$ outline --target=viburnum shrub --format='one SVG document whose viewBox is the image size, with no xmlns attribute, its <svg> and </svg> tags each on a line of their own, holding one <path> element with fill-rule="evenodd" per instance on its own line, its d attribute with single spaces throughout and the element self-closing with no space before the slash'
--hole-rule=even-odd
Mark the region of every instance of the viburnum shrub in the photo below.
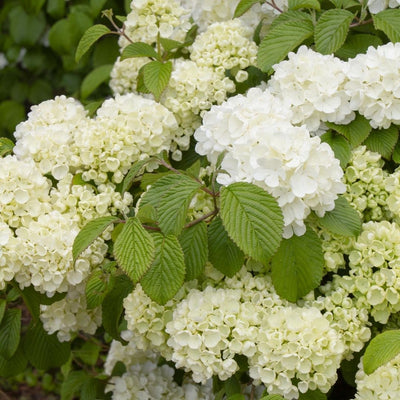
<svg viewBox="0 0 400 400">
<path fill-rule="evenodd" d="M 103 36 L 118 36 L 120 54 L 109 74 L 113 97 L 85 105 L 77 99 L 61 95 L 32 107 L 27 119 L 16 126 L 13 140 L 0 139 L 0 376 L 18 381 L 26 368 L 49 372 L 62 383 L 57 392 L 61 399 L 282 400 L 398 400 L 400 396 L 400 139 L 400 10 L 398 1 L 312 0 L 191 0 L 132 0 L 128 16 L 115 16 L 112 10 L 102 11 L 108 22 L 89 27 L 75 49 L 78 63 Z M 103 71 L 91 73 L 92 88 L 105 80 Z"/>
</svg>

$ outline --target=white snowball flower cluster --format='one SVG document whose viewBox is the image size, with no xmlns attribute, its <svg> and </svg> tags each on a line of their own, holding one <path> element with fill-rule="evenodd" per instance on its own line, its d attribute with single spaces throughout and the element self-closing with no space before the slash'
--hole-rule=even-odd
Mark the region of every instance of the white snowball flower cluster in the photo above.
<svg viewBox="0 0 400 400">
<path fill-rule="evenodd" d="M 59 96 L 52 100 L 48 100 L 32 107 L 31 111 L 28 115 L 28 120 L 20 123 L 17 127 L 14 135 L 17 140 L 14 148 L 14 152 L 20 160 L 33 159 L 37 164 L 42 174 L 51 173 L 55 179 L 61 179 L 68 173 L 72 158 L 75 156 L 73 149 L 74 137 L 84 130 L 88 120 L 86 111 L 80 102 L 72 98 L 67 98 L 64 96 Z"/>
<path fill-rule="evenodd" d="M 251 88 L 246 96 L 240 95 L 234 96 L 219 106 L 213 106 L 209 112 L 205 113 L 202 126 L 196 130 L 195 137 L 197 141 L 196 150 L 200 155 L 206 155 L 211 163 L 215 163 L 220 153 L 227 152 L 220 167 L 228 173 L 218 175 L 217 181 L 221 184 L 228 185 L 234 182 L 243 181 L 251 182 L 263 188 L 276 198 L 284 216 L 284 237 L 290 237 L 294 233 L 301 236 L 305 231 L 304 220 L 313 209 L 319 216 L 334 208 L 334 202 L 339 194 L 344 192 L 345 186 L 341 181 L 343 172 L 329 145 L 320 141 L 319 137 L 310 137 L 308 130 L 304 127 L 295 127 L 290 123 L 291 111 L 284 107 L 283 103 L 269 92 L 256 88 Z"/>
<path fill-rule="evenodd" d="M 388 128 L 392 123 L 396 124 L 400 124 L 400 82 L 398 78 L 400 73 L 400 43 L 388 43 L 377 48 L 369 47 L 366 54 L 358 54 L 355 58 L 348 60 L 346 73 L 348 80 L 345 86 L 345 91 L 351 98 L 350 104 L 352 108 L 357 110 L 368 119 L 373 128 Z"/>
<path fill-rule="evenodd" d="M 362 358 L 361 358 L 358 371 L 356 374 L 356 379 L 357 391 L 354 400 L 396 400 L 400 398 L 400 354 L 399 354 L 389 362 L 379 367 L 372 373 L 368 375 L 363 370 Z"/>
<path fill-rule="evenodd" d="M 183 6 L 191 10 L 194 21 L 199 27 L 199 31 L 203 32 L 212 24 L 216 22 L 227 21 L 232 19 L 239 0 L 181 0 Z M 264 19 L 264 23 L 268 25 L 280 12 L 269 5 L 265 4 L 254 4 L 245 14 L 240 17 L 240 20 L 253 30 L 255 29 L 261 19 Z M 278 0 L 274 3 L 284 12 L 287 8 L 287 0 Z"/>
<path fill-rule="evenodd" d="M 135 57 L 126 59 L 121 61 L 119 56 L 116 61 L 110 74 L 110 80 L 109 85 L 114 94 L 126 94 L 132 92 L 137 94 L 137 81 L 140 68 L 147 63 L 150 62 L 150 59 L 143 57 Z"/>
<path fill-rule="evenodd" d="M 153 100 L 147 99 L 135 94 L 131 93 L 124 95 L 118 95 L 114 98 L 107 99 L 98 110 L 96 119 L 92 121 L 91 128 L 76 136 L 74 144 L 82 162 L 83 179 L 87 181 L 92 180 L 99 184 L 109 181 L 108 173 L 112 175 L 111 180 L 115 183 L 120 183 L 133 162 L 159 153 L 164 150 L 168 150 L 174 137 L 177 126 L 176 120 L 172 113 L 163 106 Z"/>
<path fill-rule="evenodd" d="M 228 70 L 235 68 L 239 70 L 243 70 L 249 66 L 255 64 L 256 60 L 258 47 L 251 39 L 251 30 L 246 27 L 238 18 L 230 21 L 215 23 L 210 26 L 205 32 L 196 37 L 191 49 L 190 58 L 200 66 L 206 66 L 216 68 L 220 66 Z M 248 77 L 239 77 L 243 81 Z"/>
<path fill-rule="evenodd" d="M 394 216 L 394 220 L 399 223 L 400 221 L 400 168 L 397 168 L 394 172 L 386 177 L 384 184 L 388 196 L 386 199 L 386 203 L 387 207 Z"/>
<path fill-rule="evenodd" d="M 316 132 L 319 128 L 322 121 L 327 121 L 340 124 L 348 124 L 354 117 L 354 113 L 350 107 L 350 97 L 344 90 L 347 79 L 345 71 L 346 63 L 331 55 L 322 55 L 303 45 L 298 49 L 297 53 L 290 52 L 287 60 L 273 66 L 275 72 L 268 83 L 269 90 L 283 100 L 287 102 L 293 113 L 291 122 L 296 125 L 305 124 L 311 132 Z"/>
<path fill-rule="evenodd" d="M 400 1 L 398 0 L 368 0 L 367 5 L 368 8 L 371 14 L 376 14 L 383 10 L 387 8 L 396 8 L 400 6 Z"/>
<path fill-rule="evenodd" d="M 350 252 L 349 259 L 349 265 L 350 267 L 349 276 L 342 276 L 340 284 L 344 289 L 353 294 L 359 306 L 369 309 L 372 316 L 377 322 L 386 323 L 391 313 L 400 311 L 400 227 L 395 223 L 391 223 L 387 221 L 377 222 L 370 222 L 363 224 L 363 229 L 354 245 L 354 250 Z"/>
<path fill-rule="evenodd" d="M 80 331 L 93 335 L 101 324 L 102 318 L 101 307 L 88 310 L 86 306 L 85 286 L 87 282 L 83 282 L 77 285 L 72 285 L 68 288 L 68 292 L 65 298 L 50 305 L 40 305 L 40 318 L 43 324 L 44 329 L 50 334 L 57 332 L 58 339 L 62 342 L 71 340 L 71 334 Z"/>
<path fill-rule="evenodd" d="M 124 24 L 126 35 L 134 42 L 144 42 L 150 44 L 157 42 L 157 36 L 159 35 L 163 38 L 167 38 L 179 41 L 184 41 L 186 33 L 191 27 L 189 20 L 189 11 L 185 9 L 175 0 L 132 0 L 130 5 L 132 10 L 128 15 Z M 131 43 L 125 37 L 121 36 L 119 40 L 119 45 L 123 48 Z"/>
<path fill-rule="evenodd" d="M 389 174 L 382 169 L 384 162 L 379 153 L 369 151 L 365 146 L 360 146 L 353 150 L 349 163 L 345 170 L 344 178 L 347 188 L 344 196 L 364 221 L 374 220 L 378 221 L 388 217 L 387 206 L 388 197 L 389 193 L 385 186 L 395 179 L 389 180 Z"/>
</svg>

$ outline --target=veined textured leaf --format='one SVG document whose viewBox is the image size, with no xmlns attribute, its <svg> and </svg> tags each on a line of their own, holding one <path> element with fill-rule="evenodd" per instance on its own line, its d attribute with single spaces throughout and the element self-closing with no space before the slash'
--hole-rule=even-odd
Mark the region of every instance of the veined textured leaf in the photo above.
<svg viewBox="0 0 400 400">
<path fill-rule="evenodd" d="M 254 4 L 259 3 L 260 3 L 260 0 L 240 0 L 236 7 L 233 18 L 237 18 L 239 17 L 249 10 Z"/>
<path fill-rule="evenodd" d="M 367 119 L 361 115 L 357 114 L 355 119 L 350 123 L 346 125 L 340 125 L 328 122 L 325 124 L 330 128 L 341 134 L 347 138 L 353 148 L 359 146 L 368 136 L 371 132 L 372 128 Z"/>
<path fill-rule="evenodd" d="M 184 230 L 179 237 L 179 241 L 183 251 L 186 269 L 186 280 L 188 281 L 197 278 L 203 271 L 208 258 L 207 226 L 205 222 L 201 222 L 193 226 Z"/>
<path fill-rule="evenodd" d="M 284 22 L 291 21 L 297 21 L 305 19 L 310 21 L 311 23 L 312 21 L 312 17 L 308 13 L 296 10 L 289 10 L 280 14 L 275 18 L 273 20 L 271 24 L 270 30 L 274 29 L 277 25 L 279 25 Z"/>
<path fill-rule="evenodd" d="M 318 0 L 289 0 L 288 3 L 289 9 L 293 10 L 297 10 L 303 8 L 307 8 L 314 9 L 318 11 L 321 9 L 320 4 Z"/>
<path fill-rule="evenodd" d="M 148 159 L 138 161 L 134 163 L 128 173 L 125 177 L 122 184 L 122 194 L 129 190 L 135 178 L 142 173 L 143 173 L 145 167 L 148 163 L 152 161 L 156 161 L 152 158 L 146 158 Z"/>
<path fill-rule="evenodd" d="M 88 279 L 86 284 L 85 291 L 86 303 L 87 309 L 92 309 L 96 307 L 100 306 L 105 297 L 110 286 L 110 275 L 106 273 L 100 269 L 95 269 L 91 274 Z"/>
<path fill-rule="evenodd" d="M 18 347 L 20 341 L 21 319 L 21 309 L 15 309 L 6 310 L 0 325 L 0 356 L 7 360 L 11 358 L 16 351 Z"/>
<path fill-rule="evenodd" d="M 10 139 L 3 137 L 1 137 L 0 140 L 0 157 L 2 157 L 8 154 L 11 154 L 13 150 L 14 144 Z"/>
<path fill-rule="evenodd" d="M 340 135 L 329 131 L 321 136 L 321 141 L 329 144 L 334 152 L 335 156 L 340 162 L 341 168 L 345 168 L 349 161 L 351 157 L 351 146 L 347 139 Z"/>
<path fill-rule="evenodd" d="M 3 319 L 6 308 L 6 305 L 7 303 L 5 299 L 0 299 L 0 327 L 1 325 L 2 319 Z"/>
<path fill-rule="evenodd" d="M 28 360 L 27 360 L 22 349 L 21 343 L 18 348 L 11 358 L 7 360 L 0 356 L 0 376 L 6 378 L 15 376 L 25 371 Z"/>
<path fill-rule="evenodd" d="M 148 271 L 143 277 L 140 282 L 146 294 L 153 300 L 160 304 L 164 304 L 174 296 L 182 285 L 185 277 L 185 271 L 184 254 L 177 238 L 172 235 L 165 236 L 159 233 L 152 234 L 156 250 L 156 257 L 152 265 Z"/>
<path fill-rule="evenodd" d="M 299 400 L 327 400 L 327 395 L 318 390 L 312 391 L 310 390 L 305 393 L 300 393 L 299 398 Z"/>
<path fill-rule="evenodd" d="M 75 239 L 73 245 L 72 251 L 73 257 L 74 263 L 82 252 L 88 248 L 104 231 L 108 226 L 115 222 L 119 221 L 119 218 L 112 216 L 103 217 L 97 218 L 87 223 L 78 234 Z"/>
<path fill-rule="evenodd" d="M 375 28 L 384 32 L 391 42 L 400 42 L 400 9 L 386 9 L 372 16 Z"/>
<path fill-rule="evenodd" d="M 82 347 L 73 351 L 74 355 L 75 356 L 81 359 L 84 363 L 88 365 L 93 366 L 96 364 L 101 348 L 99 344 L 92 341 L 86 341 L 82 346 Z"/>
<path fill-rule="evenodd" d="M 209 259 L 213 266 L 225 275 L 231 277 L 239 271 L 243 265 L 244 261 L 244 254 L 231 239 L 223 226 L 221 218 L 217 217 L 211 223 L 208 228 L 208 237 Z"/>
<path fill-rule="evenodd" d="M 127 58 L 138 57 L 147 57 L 151 58 L 160 59 L 159 58 L 158 54 L 153 47 L 146 43 L 141 42 L 138 42 L 130 44 L 123 49 L 121 56 L 121 61 L 127 59 Z"/>
<path fill-rule="evenodd" d="M 160 38 L 160 42 L 164 50 L 168 52 L 185 46 L 185 44 L 178 41 L 166 38 Z"/>
<path fill-rule="evenodd" d="M 307 19 L 295 20 L 290 19 L 289 21 L 283 22 L 271 29 L 269 33 L 265 36 L 260 45 L 257 57 L 257 62 L 260 69 L 265 72 L 270 72 L 273 65 L 283 60 L 291 50 L 292 51 L 301 44 L 308 38 L 311 37 L 314 31 L 314 27 L 311 21 Z"/>
<path fill-rule="evenodd" d="M 400 162 L 400 141 L 398 141 L 393 151 L 392 156 L 393 161 L 399 164 Z"/>
<path fill-rule="evenodd" d="M 355 0 L 330 0 L 332 4 L 334 4 L 336 8 L 350 8 L 356 6 L 360 7 L 360 3 Z"/>
<path fill-rule="evenodd" d="M 338 50 L 344 43 L 350 28 L 350 24 L 354 16 L 351 12 L 341 9 L 331 9 L 323 13 L 317 22 L 315 29 L 315 43 L 317 51 L 323 54 L 331 54 Z"/>
<path fill-rule="evenodd" d="M 83 384 L 89 377 L 86 371 L 71 371 L 62 383 L 61 388 L 61 400 L 72 400 L 75 396 L 80 390 Z"/>
<path fill-rule="evenodd" d="M 113 65 L 109 64 L 105 64 L 107 65 L 102 65 L 98 67 L 93 70 L 86 76 L 82 82 L 81 89 L 81 95 L 84 100 L 95 90 L 103 83 L 109 79 L 110 75 Z"/>
<path fill-rule="evenodd" d="M 363 359 L 363 365 L 365 373 L 369 374 L 373 373 L 376 369 L 392 360 L 394 358 L 400 353 L 400 330 L 390 330 L 382 333 L 373 338 L 369 344 L 365 352 Z"/>
<path fill-rule="evenodd" d="M 261 398 L 260 400 L 283 400 L 285 399 L 281 396 L 277 394 L 272 394 L 274 395 L 268 395 Z"/>
<path fill-rule="evenodd" d="M 155 96 L 157 101 L 166 87 L 168 85 L 172 70 L 172 63 L 169 61 L 165 63 L 158 61 L 152 61 L 147 64 L 143 66 L 143 77 L 144 83 L 147 89 Z"/>
<path fill-rule="evenodd" d="M 75 59 L 78 63 L 81 58 L 90 48 L 96 41 L 106 34 L 111 32 L 107 26 L 100 24 L 98 24 L 93 26 L 86 30 L 79 43 L 76 52 Z"/>
<path fill-rule="evenodd" d="M 149 268 L 154 258 L 154 246 L 153 239 L 149 233 L 143 228 L 140 222 L 137 218 L 133 217 L 127 220 L 116 240 L 114 244 L 114 255 L 118 264 L 127 275 L 131 278 L 134 283 L 137 283 Z"/>
<path fill-rule="evenodd" d="M 379 130 L 374 128 L 364 143 L 370 151 L 379 152 L 385 159 L 390 159 L 393 151 L 398 140 L 399 136 L 399 131 L 396 126 L 392 125 L 387 129 L 383 129 Z"/>
<path fill-rule="evenodd" d="M 349 36 L 344 44 L 335 54 L 338 57 L 346 61 L 350 58 L 354 58 L 361 53 L 366 53 L 367 49 L 371 46 L 376 47 L 382 45 L 382 40 L 377 36 L 370 34 L 355 34 L 353 35 Z"/>
<path fill-rule="evenodd" d="M 102 318 L 104 329 L 113 339 L 120 340 L 120 334 L 119 330 L 120 320 L 123 310 L 123 300 L 128 294 L 132 292 L 134 286 L 129 278 L 125 275 L 117 275 L 112 277 L 113 282 L 110 283 L 112 287 L 105 297 L 102 303 Z"/>
<path fill-rule="evenodd" d="M 40 323 L 36 323 L 31 325 L 25 335 L 23 341 L 23 345 L 24 351 L 28 359 L 35 368 L 46 370 L 55 367 L 59 367 L 65 363 L 70 357 L 70 343 L 66 342 L 60 343 L 57 338 L 56 334 L 48 335 Z"/>
<path fill-rule="evenodd" d="M 221 206 L 220 215 L 224 225 L 229 235 L 244 253 L 256 260 L 266 264 L 277 249 L 282 238 L 283 222 L 282 212 L 276 200 L 264 190 L 252 184 L 241 182 L 224 187 L 221 191 Z"/>
<path fill-rule="evenodd" d="M 288 301 L 295 302 L 315 288 L 318 287 L 321 281 L 325 264 L 322 249 L 321 241 L 316 233 L 309 229 L 303 236 L 293 236 L 289 239 L 284 239 L 281 244 L 277 252 L 272 259 L 272 280 L 277 293 Z"/>
<path fill-rule="evenodd" d="M 335 202 L 335 206 L 334 210 L 327 212 L 324 217 L 320 218 L 319 219 L 320 224 L 329 230 L 333 233 L 344 236 L 356 236 L 360 234 L 361 230 L 362 222 L 357 212 L 353 209 L 345 198 L 341 196 Z"/>
<path fill-rule="evenodd" d="M 167 235 L 172 234 L 178 236 L 181 232 L 186 221 L 187 211 L 191 201 L 194 195 L 200 187 L 200 183 L 184 175 L 170 175 L 169 180 L 171 182 L 176 181 L 167 187 L 159 202 L 158 215 L 159 225 L 163 233 Z"/>
</svg>

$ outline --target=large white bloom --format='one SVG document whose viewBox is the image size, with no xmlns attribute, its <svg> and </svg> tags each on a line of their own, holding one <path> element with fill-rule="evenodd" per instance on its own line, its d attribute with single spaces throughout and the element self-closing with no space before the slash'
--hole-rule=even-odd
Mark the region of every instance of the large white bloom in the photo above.
<svg viewBox="0 0 400 400">
<path fill-rule="evenodd" d="M 350 107 L 350 96 L 344 92 L 344 86 L 346 82 L 345 63 L 332 55 L 322 55 L 302 45 L 296 53 L 290 52 L 287 60 L 273 66 L 275 73 L 267 84 L 272 93 L 288 103 L 293 113 L 291 121 L 296 125 L 305 124 L 311 132 L 317 131 L 322 121 L 327 121 L 342 124 L 348 123 L 355 117 Z"/>
<path fill-rule="evenodd" d="M 387 8 L 396 8 L 400 6 L 400 1 L 398 0 L 368 0 L 367 6 L 371 14 L 376 14 L 383 10 Z"/>
<path fill-rule="evenodd" d="M 231 98 L 220 106 L 213 106 L 211 110 L 204 115 L 203 124 L 194 134 L 198 143 L 195 150 L 202 155 L 206 155 L 211 163 L 216 163 L 219 154 L 227 152 L 220 167 L 228 173 L 218 175 L 218 182 L 225 185 L 240 181 L 251 182 L 263 188 L 276 198 L 283 212 L 285 228 L 284 237 L 290 237 L 294 231 L 298 235 L 304 234 L 305 230 L 304 220 L 313 209 L 319 216 L 334 208 L 334 202 L 339 193 L 343 193 L 346 187 L 341 181 L 343 172 L 329 145 L 321 142 L 319 137 L 310 137 L 308 130 L 304 127 L 295 127 L 289 121 L 292 113 L 282 102 L 267 91 L 254 88 L 245 96 L 239 95 Z"/>
<path fill-rule="evenodd" d="M 377 128 L 388 128 L 391 123 L 400 124 L 400 43 L 388 43 L 377 48 L 369 47 L 367 54 L 359 54 L 355 58 L 348 61 L 347 75 L 349 80 L 345 86 L 346 93 L 351 97 L 351 105 L 353 109 L 357 110 L 369 120 L 372 127 Z"/>
</svg>

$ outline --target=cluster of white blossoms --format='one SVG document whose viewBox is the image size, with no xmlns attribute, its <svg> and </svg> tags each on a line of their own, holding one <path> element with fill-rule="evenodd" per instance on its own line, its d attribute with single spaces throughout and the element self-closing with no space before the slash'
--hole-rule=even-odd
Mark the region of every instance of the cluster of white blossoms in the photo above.
<svg viewBox="0 0 400 400">
<path fill-rule="evenodd" d="M 396 8 L 400 6 L 400 1 L 398 0 L 368 0 L 367 5 L 368 8 L 371 14 L 376 14 L 383 10 L 387 8 Z"/>
<path fill-rule="evenodd" d="M 177 0 L 132 0 L 130 5 L 131 9 L 124 24 L 125 28 L 125 34 L 130 38 L 132 42 L 144 42 L 150 44 L 156 43 L 159 34 L 162 38 L 172 39 L 183 42 L 186 34 L 191 26 L 189 19 L 189 11 L 182 7 Z M 123 48 L 132 43 L 123 36 L 120 36 L 119 45 Z"/>
<path fill-rule="evenodd" d="M 365 146 L 360 146 L 352 150 L 351 158 L 344 172 L 344 180 L 347 187 L 344 196 L 364 221 L 374 220 L 378 221 L 388 217 L 388 199 L 389 193 L 386 188 L 395 178 L 391 179 L 389 173 L 382 169 L 384 162 L 379 153 L 369 151 Z M 392 197 L 391 203 L 396 202 L 395 198 Z"/>
<path fill-rule="evenodd" d="M 88 310 L 86 306 L 85 286 L 87 282 L 83 282 L 77 285 L 72 285 L 68 288 L 68 292 L 65 298 L 50 305 L 40 305 L 40 318 L 43 324 L 44 329 L 50 334 L 57 332 L 57 336 L 60 342 L 71 340 L 71 334 L 80 331 L 90 334 L 94 334 L 102 321 L 101 307 L 97 307 L 93 309 Z"/>
<path fill-rule="evenodd" d="M 274 73 L 268 82 L 268 86 L 271 92 L 287 103 L 293 113 L 291 122 L 296 125 L 306 125 L 310 132 L 316 132 L 320 127 L 321 122 L 326 121 L 341 124 L 348 124 L 354 117 L 354 113 L 350 107 L 350 96 L 344 90 L 347 81 L 346 70 L 346 63 L 331 55 L 322 55 L 303 45 L 298 49 L 297 53 L 290 52 L 287 60 L 273 66 Z"/>
<path fill-rule="evenodd" d="M 400 310 L 400 248 L 398 244 L 400 240 L 400 228 L 395 222 L 391 223 L 387 221 L 375 222 L 371 221 L 363 225 L 363 229 L 361 233 L 354 244 L 354 248 L 349 255 L 349 275 L 340 278 L 340 286 L 342 287 L 354 296 L 360 308 L 367 308 L 375 321 L 385 324 L 388 320 L 390 314 Z"/>
<path fill-rule="evenodd" d="M 358 111 L 369 120 L 372 128 L 389 128 L 390 124 L 400 124 L 400 83 L 398 77 L 400 73 L 400 43 L 388 43 L 376 48 L 370 46 L 365 54 L 358 54 L 355 58 L 348 60 L 346 73 L 348 81 L 345 85 L 345 91 L 351 98 L 350 103 L 352 108 Z"/>
<path fill-rule="evenodd" d="M 263 188 L 276 198 L 284 216 L 284 237 L 289 237 L 294 233 L 301 236 L 306 231 L 304 220 L 312 209 L 320 216 L 334 208 L 334 202 L 339 194 L 345 192 L 345 186 L 341 181 L 343 172 L 329 145 L 320 141 L 319 137 L 311 137 L 305 126 L 297 127 L 288 122 L 291 118 L 292 113 L 282 102 L 267 90 L 263 91 L 258 88 L 251 88 L 246 96 L 238 95 L 229 99 L 220 106 L 213 106 L 210 111 L 204 114 L 202 126 L 196 130 L 195 137 L 197 141 L 196 150 L 200 155 L 206 155 L 211 164 L 217 161 L 219 154 L 226 152 L 221 168 L 227 172 L 219 174 L 217 180 L 220 184 L 228 185 L 234 182 L 243 181 L 251 182 Z"/>
<path fill-rule="evenodd" d="M 398 223 L 400 222 L 400 168 L 397 168 L 392 174 L 388 174 L 386 178 L 384 183 L 387 194 L 386 203 L 387 207 L 393 215 L 393 219 Z"/>
<path fill-rule="evenodd" d="M 131 93 L 124 95 L 118 95 L 114 98 L 107 99 L 97 111 L 97 116 L 92 122 L 90 129 L 75 137 L 74 146 L 81 161 L 81 167 L 77 170 L 82 172 L 82 176 L 85 181 L 93 180 L 97 185 L 110 180 L 109 173 L 112 177 L 111 180 L 115 183 L 120 183 L 134 161 L 143 159 L 169 149 L 177 128 L 177 123 L 173 114 L 160 104 L 154 101 L 135 94 Z"/>
<path fill-rule="evenodd" d="M 354 400 L 396 400 L 400 398 L 400 354 L 391 360 L 378 368 L 372 373 L 367 375 L 363 369 L 363 359 L 361 358 L 358 371 L 356 374 L 356 379 L 357 391 Z"/>
<path fill-rule="evenodd" d="M 229 21 L 212 24 L 205 32 L 197 36 L 191 48 L 190 58 L 200 66 L 205 66 L 217 68 L 221 66 L 227 70 L 235 68 L 239 70 L 243 70 L 251 65 L 255 65 L 256 61 L 258 47 L 251 39 L 251 30 L 244 25 L 239 19 L 234 19 Z M 244 82 L 247 78 L 239 75 L 239 80 Z"/>
</svg>

